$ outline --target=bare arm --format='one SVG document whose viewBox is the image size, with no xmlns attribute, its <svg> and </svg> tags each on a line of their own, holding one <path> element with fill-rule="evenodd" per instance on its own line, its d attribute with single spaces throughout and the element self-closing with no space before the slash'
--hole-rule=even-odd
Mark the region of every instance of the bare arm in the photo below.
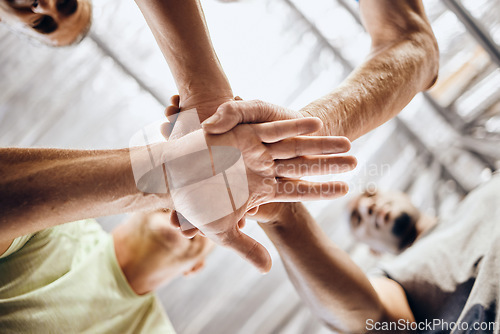
<svg viewBox="0 0 500 334">
<path fill-rule="evenodd" d="M 202 121 L 213 113 L 220 104 L 233 99 L 233 94 L 228 81 L 225 75 L 212 45 L 202 9 L 199 0 L 135 0 L 141 10 L 172 72 L 180 94 L 180 107 L 185 110 L 194 107 L 202 107 L 206 110 L 206 114 L 200 115 Z"/>
<path fill-rule="evenodd" d="M 382 321 L 396 321 L 403 318 L 413 322 L 413 316 L 401 287 L 393 281 L 381 278 L 376 280 L 373 285 L 359 267 L 355 265 L 347 254 L 336 246 L 324 233 L 309 214 L 303 205 L 299 203 L 290 204 L 270 205 L 260 208 L 257 218 L 269 217 L 269 208 L 280 208 L 278 214 L 273 214 L 274 218 L 266 223 L 259 223 L 277 248 L 292 282 L 303 299 L 311 308 L 313 312 L 331 327 L 342 332 L 360 333 L 365 331 L 367 320 Z"/>
<path fill-rule="evenodd" d="M 66 222 L 87 218 L 141 210 L 153 209 L 170 206 L 168 195 L 145 194 L 138 191 L 133 176 L 128 150 L 108 150 L 96 151 L 49 149 L 5 148 L 0 150 L 0 172 L 2 176 L 0 183 L 0 231 L 0 242 L 9 243 L 14 238 Z"/>
<path fill-rule="evenodd" d="M 420 0 L 393 1 L 389 0 L 361 0 L 360 5 L 362 21 L 372 40 L 371 53 L 363 64 L 359 67 L 333 92 L 313 102 L 301 110 L 303 113 L 317 116 L 326 121 L 325 132 L 329 134 L 344 135 L 353 140 L 391 119 L 403 109 L 417 93 L 430 88 L 437 78 L 439 59 L 439 53 L 436 41 Z"/>
<path fill-rule="evenodd" d="M 321 193 L 321 199 L 333 198 L 343 195 L 347 190 L 343 182 L 310 183 L 299 179 L 305 175 L 315 175 L 352 170 L 357 163 L 353 156 L 325 156 L 324 154 L 344 153 L 350 149 L 349 140 L 339 137 L 299 137 L 320 130 L 321 122 L 317 119 L 305 118 L 271 123 L 239 126 L 226 134 L 205 136 L 201 129 L 180 138 L 146 146 L 139 146 L 124 150 L 100 151 L 85 151 L 50 149 L 0 149 L 0 169 L 3 177 L 0 181 L 0 248 L 7 248 L 13 238 L 70 221 L 93 217 L 147 209 L 172 208 L 173 201 L 177 210 L 208 237 L 220 244 L 231 248 L 262 271 L 269 271 L 271 263 L 265 248 L 239 230 L 238 223 L 248 209 L 269 202 L 278 201 L 315 200 L 319 198 L 319 189 L 328 188 Z M 213 171 L 211 163 L 229 173 L 233 206 L 228 197 L 228 185 L 223 173 Z M 211 155 L 207 147 L 225 147 L 225 151 Z M 308 168 L 298 171 L 297 165 L 306 166 L 323 166 L 319 169 Z M 284 185 L 293 186 L 293 192 L 283 191 Z M 298 156 L 298 152 L 308 153 L 308 157 Z M 169 184 L 176 189 L 171 194 Z"/>
<path fill-rule="evenodd" d="M 227 131 L 239 123 L 265 122 L 280 119 L 287 119 L 313 115 L 320 118 L 325 125 L 321 133 L 325 135 L 343 135 L 353 140 L 382 124 L 393 117 L 403 109 L 417 93 L 429 88 L 437 78 L 439 55 L 437 44 L 420 0 L 393 1 L 389 0 L 361 0 L 360 5 L 363 22 L 372 40 L 371 52 L 364 62 L 334 91 L 308 105 L 298 112 L 260 101 L 229 102 L 219 107 L 217 114 L 220 120 L 209 119 L 204 125 L 205 130 L 212 133 L 219 133 Z"/>
</svg>

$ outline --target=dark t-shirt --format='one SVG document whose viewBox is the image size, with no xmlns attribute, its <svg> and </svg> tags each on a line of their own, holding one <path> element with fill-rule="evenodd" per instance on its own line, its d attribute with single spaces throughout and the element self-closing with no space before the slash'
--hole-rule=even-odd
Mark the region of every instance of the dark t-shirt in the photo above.
<svg viewBox="0 0 500 334">
<path fill-rule="evenodd" d="M 398 282 L 405 290 L 409 304 L 421 329 L 420 333 L 500 333 L 500 322 L 498 306 L 500 294 L 500 175 L 496 175 L 486 184 L 469 194 L 459 206 L 451 219 L 439 223 L 438 227 L 420 240 L 393 261 L 381 268 L 386 276 Z"/>
</svg>

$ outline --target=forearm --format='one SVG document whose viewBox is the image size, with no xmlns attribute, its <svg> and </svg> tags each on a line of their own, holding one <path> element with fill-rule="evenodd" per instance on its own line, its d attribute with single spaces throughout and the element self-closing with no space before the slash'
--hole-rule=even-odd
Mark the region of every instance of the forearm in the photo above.
<svg viewBox="0 0 500 334">
<path fill-rule="evenodd" d="M 413 41 L 404 41 L 382 52 L 377 56 L 373 56 L 357 69 L 336 89 L 331 93 L 311 103 L 301 110 L 306 115 L 319 117 L 324 123 L 323 134 L 345 136 L 352 141 L 389 120 L 399 113 L 412 99 L 416 94 L 429 86 L 432 81 L 432 75 L 425 75 L 425 54 L 418 54 L 418 50 L 412 45 Z M 396 57 L 402 53 L 405 57 Z"/>
<path fill-rule="evenodd" d="M 229 83 L 223 71 L 210 39 L 209 33 L 201 6 L 198 0 L 136 0 L 172 72 L 180 93 L 182 108 L 189 107 L 195 104 L 233 97 Z"/>
<path fill-rule="evenodd" d="M 350 259 L 348 255 L 331 242 L 309 214 L 301 203 L 287 204 L 287 208 L 277 221 L 261 225 L 278 250 L 292 282 L 301 296 L 309 305 L 315 314 L 321 318 L 330 326 L 340 331 L 353 332 L 362 332 L 364 328 L 366 319 L 381 319 L 383 315 L 383 309 L 378 296 L 365 275 Z"/>
<path fill-rule="evenodd" d="M 362 0 L 361 7 L 364 24 L 372 38 L 372 51 L 368 57 L 339 87 L 329 94 L 313 102 L 301 110 L 303 114 L 320 117 L 324 123 L 324 134 L 333 135 L 342 135 L 354 140 L 395 116 L 406 106 L 417 93 L 427 89 L 433 84 L 437 77 L 439 62 L 439 53 L 437 44 L 420 1 L 412 0 L 401 1 L 377 0 Z"/>
<path fill-rule="evenodd" d="M 9 148 L 0 150 L 0 169 L 2 176 L 0 183 L 0 219 L 1 239 L 10 239 L 59 224 L 80 219 L 115 214 L 137 210 L 153 209 L 168 204 L 167 195 L 147 195 L 138 191 L 133 176 L 128 150 L 87 151 L 52 149 L 31 149 Z"/>
</svg>

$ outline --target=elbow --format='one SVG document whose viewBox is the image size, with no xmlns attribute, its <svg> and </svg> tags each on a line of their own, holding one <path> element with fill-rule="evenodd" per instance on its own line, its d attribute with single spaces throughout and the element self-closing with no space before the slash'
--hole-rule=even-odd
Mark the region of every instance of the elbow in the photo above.
<svg viewBox="0 0 500 334">
<path fill-rule="evenodd" d="M 423 29 L 409 38 L 416 49 L 417 69 L 421 69 L 421 90 L 428 90 L 435 84 L 438 78 L 439 68 L 439 48 L 435 37 L 430 26 L 428 26 L 427 29 Z"/>
<path fill-rule="evenodd" d="M 439 66 L 440 58 L 438 44 L 429 21 L 425 18 L 420 16 L 415 19 L 415 25 L 406 34 L 410 43 L 410 47 L 414 52 L 416 69 L 420 74 L 421 91 L 430 89 L 436 82 L 438 78 Z"/>
<path fill-rule="evenodd" d="M 392 59 L 392 64 L 397 71 L 407 79 L 415 83 L 415 93 L 430 89 L 438 79 L 439 65 L 439 47 L 435 36 L 429 23 L 421 17 L 420 21 L 405 29 L 399 29 L 397 34 L 391 34 L 392 37 L 388 39 L 373 39 L 372 48 L 370 58 L 375 58 L 380 55 L 384 54 Z"/>
</svg>

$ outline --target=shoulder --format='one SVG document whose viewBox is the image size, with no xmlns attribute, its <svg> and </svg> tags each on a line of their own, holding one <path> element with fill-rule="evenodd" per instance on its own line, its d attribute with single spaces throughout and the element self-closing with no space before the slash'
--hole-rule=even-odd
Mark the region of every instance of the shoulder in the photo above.
<svg viewBox="0 0 500 334">
<path fill-rule="evenodd" d="M 67 223 L 46 229 L 38 232 L 32 233 L 13 239 L 4 241 L 0 241 L 0 259 L 5 258 L 19 251 L 24 248 L 28 242 L 32 240 L 29 245 L 36 244 L 36 249 L 43 244 L 45 244 L 53 239 L 57 239 L 62 237 L 76 240 L 91 236 L 97 236 L 105 233 L 98 222 L 93 219 L 84 220 Z"/>
</svg>

